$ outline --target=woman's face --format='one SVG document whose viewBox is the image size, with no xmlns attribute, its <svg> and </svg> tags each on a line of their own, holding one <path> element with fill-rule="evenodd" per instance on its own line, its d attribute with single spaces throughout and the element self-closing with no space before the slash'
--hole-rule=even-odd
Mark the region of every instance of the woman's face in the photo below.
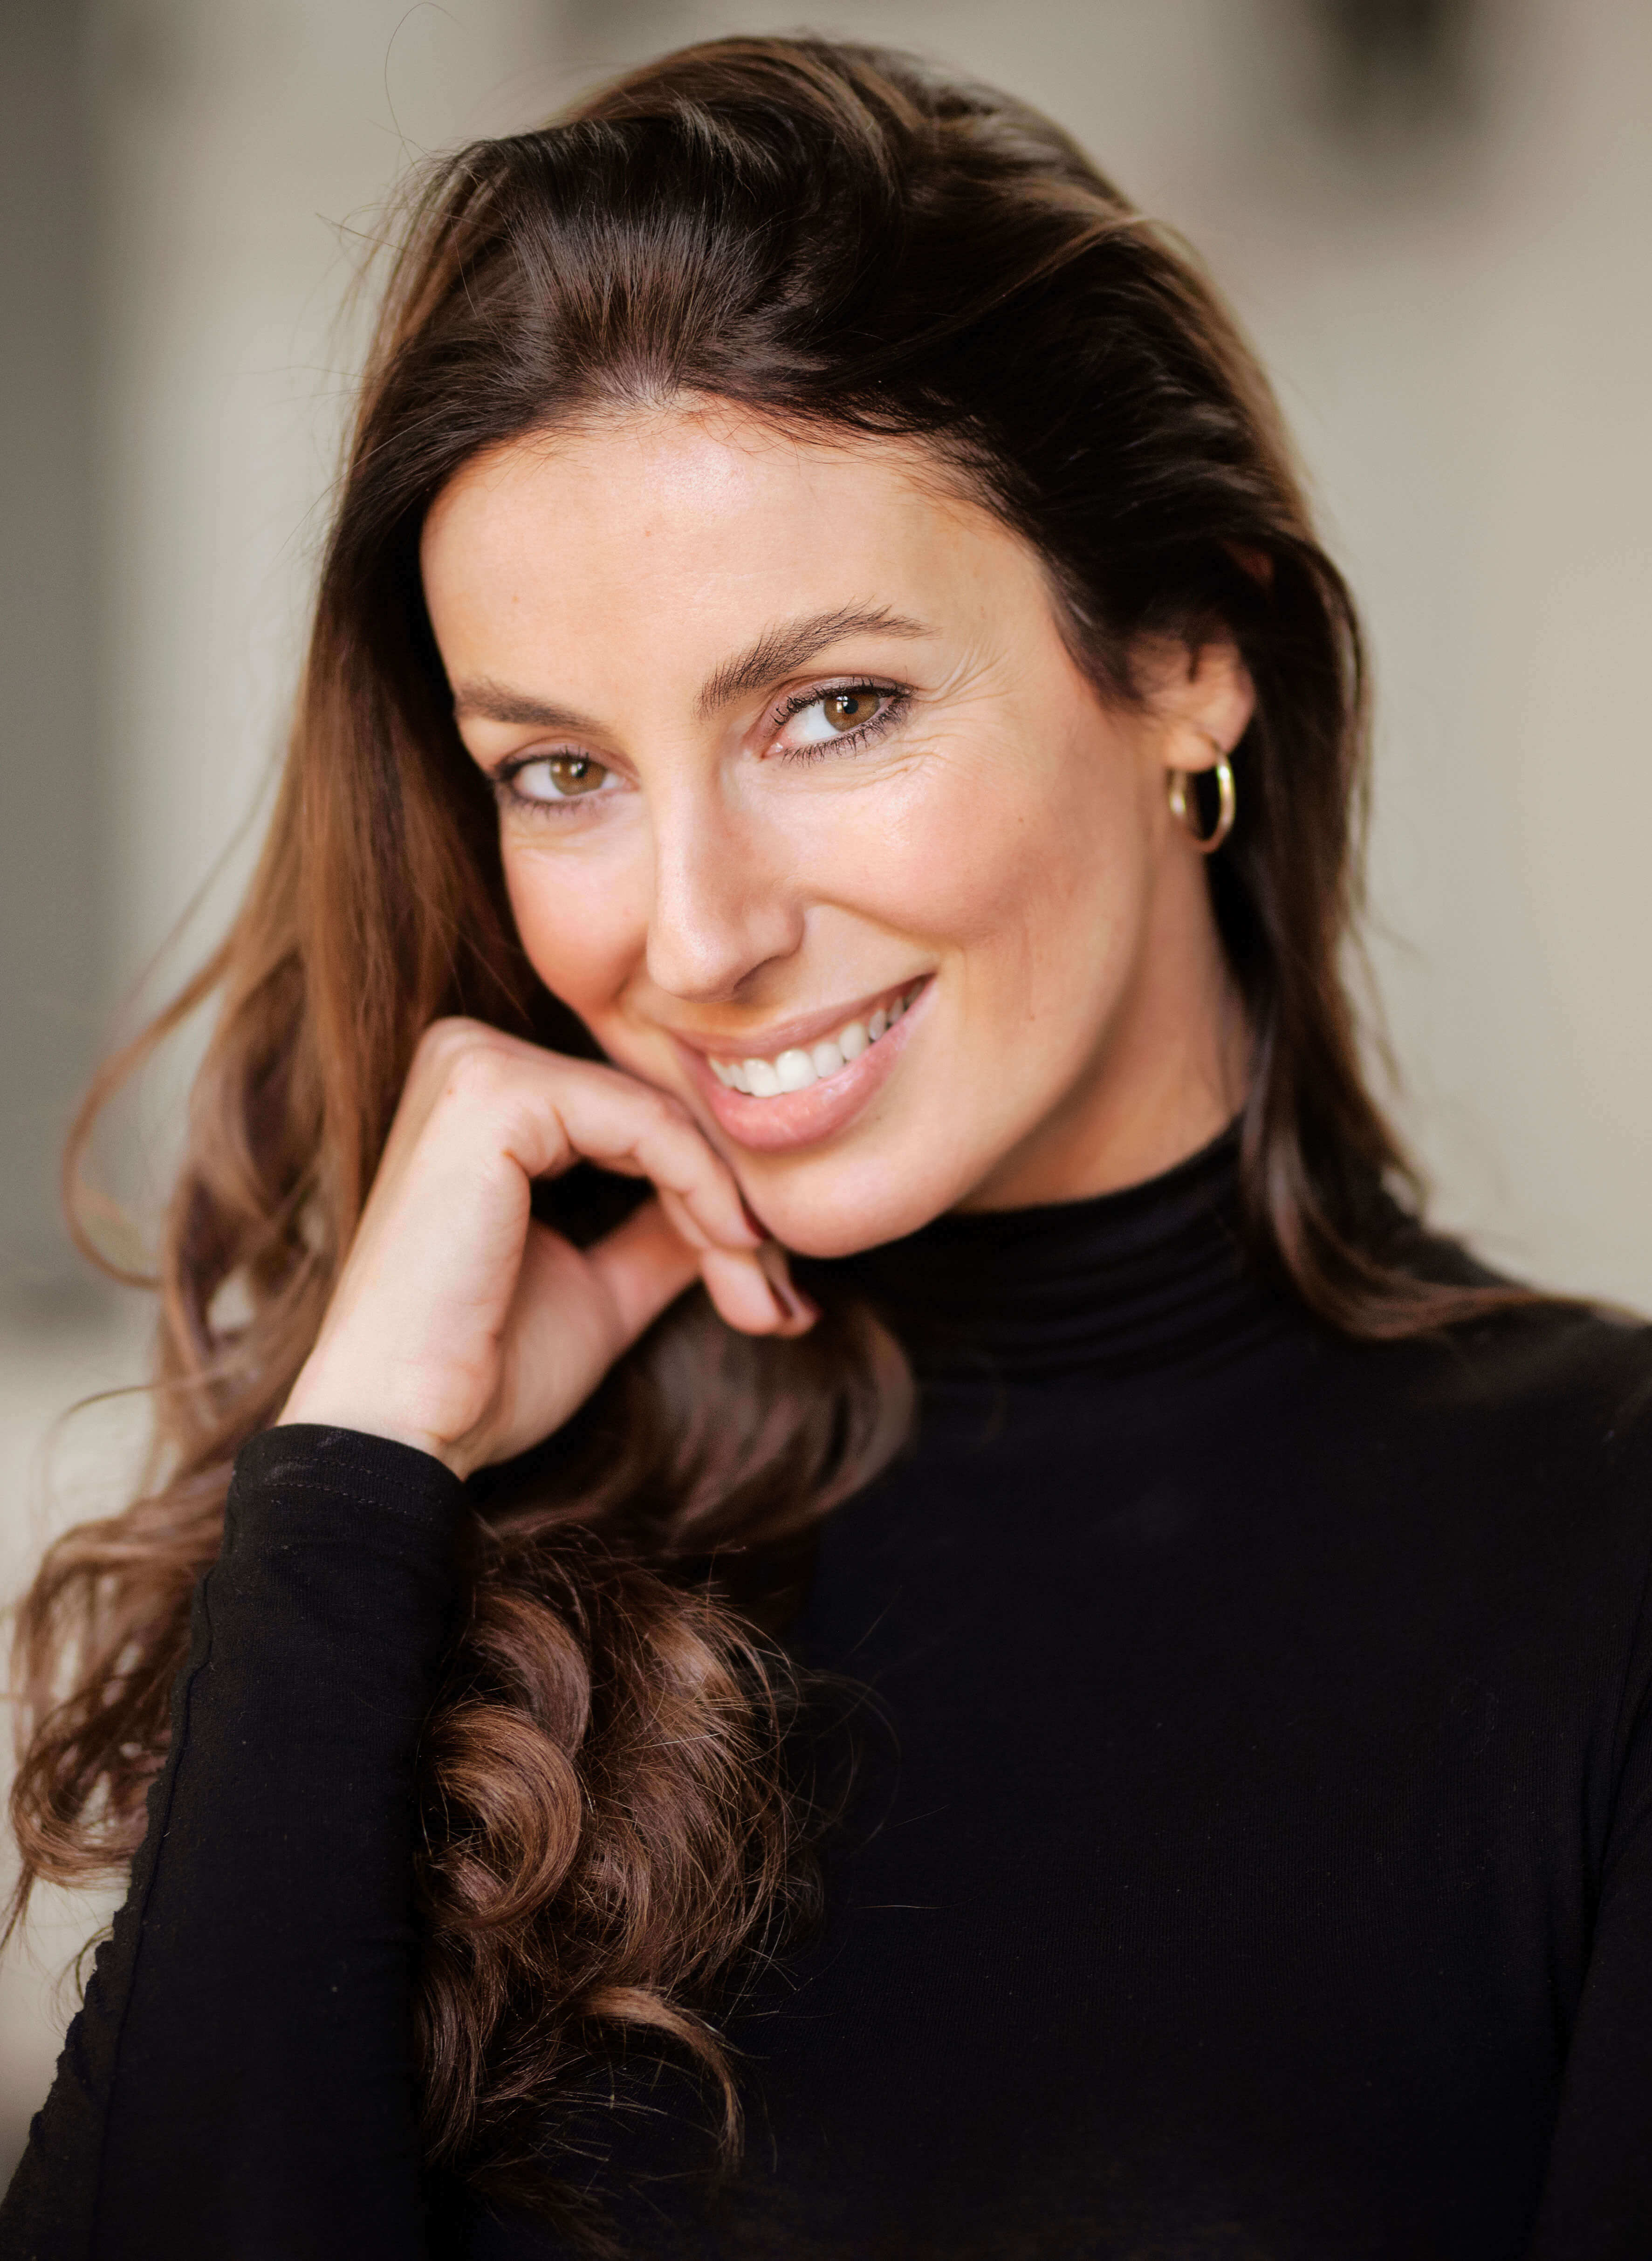
<svg viewBox="0 0 1652 2261">
<path fill-rule="evenodd" d="M 1208 766 L 1248 719 L 1249 685 L 1227 647 L 1149 654 L 1155 685 L 1141 708 L 1103 704 L 1068 653 L 1037 556 L 906 444 L 801 437 L 718 404 L 634 413 L 504 448 L 463 469 L 432 509 L 422 549 L 426 594 L 464 742 L 498 793 L 505 878 L 528 957 L 618 1066 L 681 1098 L 733 1166 L 753 1209 L 782 1243 L 808 1254 L 837 1255 L 908 1232 L 945 1209 L 1067 1199 L 1138 1181 L 1194 1150 L 1228 1120 L 1243 1087 L 1243 1038 L 1211 921 L 1200 858 L 1167 811 L 1166 771 Z"/>
</svg>

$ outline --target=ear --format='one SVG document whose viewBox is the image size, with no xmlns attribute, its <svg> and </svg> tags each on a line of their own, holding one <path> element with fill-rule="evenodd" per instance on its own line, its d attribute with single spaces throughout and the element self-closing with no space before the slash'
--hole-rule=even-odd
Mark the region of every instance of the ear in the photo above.
<svg viewBox="0 0 1652 2261">
<path fill-rule="evenodd" d="M 1255 708 L 1255 689 L 1237 645 L 1230 637 L 1217 636 L 1194 648 L 1170 639 L 1154 639 L 1137 654 L 1138 677 L 1154 721 L 1155 752 L 1166 771 L 1197 772 L 1210 769 L 1231 754 L 1250 722 Z"/>
</svg>

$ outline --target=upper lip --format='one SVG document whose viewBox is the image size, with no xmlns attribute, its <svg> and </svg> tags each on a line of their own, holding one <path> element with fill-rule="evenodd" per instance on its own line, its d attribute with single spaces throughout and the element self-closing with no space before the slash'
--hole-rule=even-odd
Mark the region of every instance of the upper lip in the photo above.
<svg viewBox="0 0 1652 2261">
<path fill-rule="evenodd" d="M 906 981 L 887 984 L 853 1001 L 736 1034 L 672 1030 L 676 1041 L 706 1056 L 736 1061 L 751 1058 L 772 1059 L 786 1050 L 812 1045 L 858 1019 L 864 1021 L 879 1007 L 911 990 L 917 977 L 909 977 Z"/>
</svg>

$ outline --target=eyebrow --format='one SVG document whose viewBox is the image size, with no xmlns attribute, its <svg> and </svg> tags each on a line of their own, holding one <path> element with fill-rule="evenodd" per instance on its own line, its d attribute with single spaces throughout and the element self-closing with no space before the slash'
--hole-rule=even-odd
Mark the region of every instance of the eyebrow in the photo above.
<svg viewBox="0 0 1652 2261">
<path fill-rule="evenodd" d="M 834 643 L 851 636 L 878 635 L 918 639 L 931 633 L 923 623 L 884 607 L 851 607 L 786 621 L 769 628 L 743 653 L 719 666 L 705 684 L 697 704 L 701 718 L 707 718 L 738 697 L 762 689 L 803 665 Z"/>
<path fill-rule="evenodd" d="M 485 678 L 456 686 L 454 709 L 456 719 L 478 718 L 505 724 L 543 728 L 585 733 L 596 731 L 599 726 L 590 718 L 571 708 L 540 700 Z"/>
<path fill-rule="evenodd" d="M 911 639 L 932 633 L 923 623 L 881 607 L 847 607 L 779 623 L 769 628 L 743 653 L 719 665 L 703 686 L 696 705 L 700 717 L 707 720 L 738 697 L 761 689 L 801 667 L 831 645 L 851 636 L 877 635 Z M 478 718 L 507 725 L 597 734 L 602 726 L 581 713 L 484 678 L 455 686 L 455 719 Z"/>
</svg>

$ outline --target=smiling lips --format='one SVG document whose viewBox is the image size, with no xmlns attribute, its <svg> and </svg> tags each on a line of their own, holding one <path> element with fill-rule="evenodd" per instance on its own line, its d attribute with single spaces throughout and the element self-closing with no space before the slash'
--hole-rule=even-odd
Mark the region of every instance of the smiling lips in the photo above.
<svg viewBox="0 0 1652 2261">
<path fill-rule="evenodd" d="M 771 1056 L 718 1057 L 683 1042 L 681 1050 L 720 1126 L 736 1142 L 750 1148 L 772 1152 L 816 1142 L 842 1128 L 858 1113 L 894 1066 L 913 1025 L 909 1015 L 930 986 L 927 976 L 887 995 L 872 1012 L 847 1020 L 832 1033 L 809 1043 L 786 1046 Z"/>
<path fill-rule="evenodd" d="M 873 1011 L 866 1020 L 852 1019 L 831 1036 L 811 1046 L 786 1048 L 772 1058 L 754 1056 L 736 1061 L 709 1058 L 711 1070 L 724 1087 L 763 1100 L 771 1099 L 831 1080 L 877 1043 L 900 1021 L 921 985 L 915 985 Z"/>
</svg>

